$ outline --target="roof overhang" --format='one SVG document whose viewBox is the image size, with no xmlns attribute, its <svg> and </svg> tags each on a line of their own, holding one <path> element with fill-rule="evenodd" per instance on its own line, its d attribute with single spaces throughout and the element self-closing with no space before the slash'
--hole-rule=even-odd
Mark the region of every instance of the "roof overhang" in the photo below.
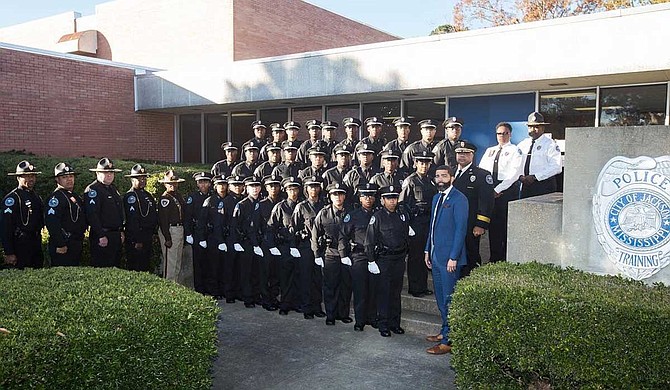
<svg viewBox="0 0 670 390">
<path fill-rule="evenodd" d="M 64 35 L 59 39 L 56 46 L 56 50 L 63 53 L 80 54 L 91 54 L 95 55 L 97 52 L 97 30 L 88 30 Z"/>
</svg>

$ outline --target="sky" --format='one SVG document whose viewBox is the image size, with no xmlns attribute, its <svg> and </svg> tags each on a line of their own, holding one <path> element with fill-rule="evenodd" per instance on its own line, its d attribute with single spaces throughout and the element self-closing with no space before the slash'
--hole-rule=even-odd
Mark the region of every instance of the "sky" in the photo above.
<svg viewBox="0 0 670 390">
<path fill-rule="evenodd" d="M 456 0 L 421 0 L 416 2 L 405 0 L 308 0 L 308 2 L 351 19 L 361 22 L 391 34 L 404 38 L 426 36 L 437 26 L 451 22 L 452 10 Z M 3 27 L 70 11 L 80 12 L 83 16 L 95 14 L 95 5 L 108 2 L 104 0 L 0 0 L 0 27 Z M 410 7 L 420 3 L 420 9 Z M 189 0 L 183 0 L 186 4 Z"/>
</svg>

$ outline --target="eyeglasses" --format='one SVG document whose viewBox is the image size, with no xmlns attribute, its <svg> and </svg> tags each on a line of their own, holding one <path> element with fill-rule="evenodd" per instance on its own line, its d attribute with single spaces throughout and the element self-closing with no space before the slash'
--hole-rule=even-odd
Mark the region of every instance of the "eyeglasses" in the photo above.
<svg viewBox="0 0 670 390">
<path fill-rule="evenodd" d="M 496 132 L 496 135 L 508 135 L 511 133 L 507 132 Z"/>
</svg>

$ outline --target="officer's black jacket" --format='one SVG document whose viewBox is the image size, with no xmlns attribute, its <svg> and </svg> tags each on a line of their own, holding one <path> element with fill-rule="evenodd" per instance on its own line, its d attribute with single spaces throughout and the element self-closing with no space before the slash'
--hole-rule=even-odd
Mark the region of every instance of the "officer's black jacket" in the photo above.
<svg viewBox="0 0 670 390">
<path fill-rule="evenodd" d="M 247 196 L 237 203 L 234 209 L 230 234 L 230 239 L 233 244 L 236 243 L 243 245 L 247 244 L 253 246 L 260 246 L 260 241 L 261 227 L 259 224 L 260 203 L 260 198 L 256 199 Z"/>
<path fill-rule="evenodd" d="M 394 186 L 398 191 L 401 187 L 403 182 L 406 177 L 405 173 L 399 170 L 397 170 L 390 174 L 389 174 L 384 171 L 377 174 L 371 178 L 370 183 L 377 184 L 381 188 L 389 186 Z"/>
<path fill-rule="evenodd" d="M 59 186 L 48 198 L 45 216 L 45 223 L 49 233 L 49 240 L 52 245 L 56 247 L 62 247 L 67 245 L 68 240 L 73 239 L 82 241 L 87 227 L 87 220 L 83 205 L 83 199 L 78 195 Z"/>
<path fill-rule="evenodd" d="M 333 205 L 328 205 L 320 210 L 315 217 L 311 234 L 311 247 L 316 257 L 322 257 L 326 254 L 330 256 L 339 256 L 338 248 L 342 221 L 347 212 L 344 208 L 338 211 Z"/>
<path fill-rule="evenodd" d="M 15 188 L 3 198 L 2 237 L 2 242 L 5 255 L 14 255 L 15 251 L 14 247 L 16 238 L 26 235 L 36 238 L 44 225 L 43 203 L 41 198 L 32 190 L 28 190 L 24 188 Z"/>
<path fill-rule="evenodd" d="M 325 171 L 323 175 L 324 182 L 323 184 L 326 189 L 330 184 L 335 183 L 344 184 L 344 176 L 348 173 L 351 168 L 350 167 L 346 167 L 340 171 L 339 167 L 335 166 Z"/>
<path fill-rule="evenodd" d="M 242 162 L 234 167 L 231 174 L 237 176 L 237 175 L 247 177 L 253 176 L 254 172 L 261 162 L 258 160 L 253 163 L 249 161 Z"/>
<path fill-rule="evenodd" d="M 468 226 L 468 231 L 471 231 L 473 227 L 477 226 L 488 230 L 494 204 L 494 192 L 493 179 L 489 172 L 483 169 L 478 167 L 473 163 L 457 180 L 453 183 L 454 187 L 464 194 L 468 200 L 469 205 Z"/>
<path fill-rule="evenodd" d="M 214 193 L 205 200 L 201 209 L 196 228 L 196 234 L 200 237 L 206 237 L 209 246 L 217 246 L 222 243 L 225 243 L 228 235 L 230 220 L 232 216 L 232 208 L 227 207 L 225 199 L 220 197 L 218 193 Z"/>
<path fill-rule="evenodd" d="M 279 164 L 280 163 L 272 163 L 268 161 L 265 161 L 258 166 L 254 172 L 254 176 L 261 178 L 271 175 L 274 170 Z"/>
<path fill-rule="evenodd" d="M 153 235 L 156 231 L 158 223 L 158 215 L 157 206 L 153 196 L 143 189 L 133 190 L 132 188 L 123 195 L 123 202 L 126 218 L 126 240 L 132 244 L 140 242 L 142 243 L 151 242 Z"/>
<path fill-rule="evenodd" d="M 96 180 L 86 188 L 84 200 L 86 214 L 90 227 L 90 235 L 96 238 L 104 237 L 106 231 L 118 231 L 122 230 L 124 223 L 124 213 L 121 196 L 113 184 L 107 186 Z"/>
<path fill-rule="evenodd" d="M 280 164 L 273 170 L 272 175 L 278 175 L 283 178 L 292 177 L 298 177 L 303 166 L 300 162 L 295 162 L 288 164 L 284 162 Z"/>
<path fill-rule="evenodd" d="M 442 165 L 446 165 L 451 167 L 455 167 L 457 163 L 456 161 L 455 146 L 458 140 L 453 144 L 448 140 L 450 139 L 446 138 L 437 143 L 437 144 L 433 149 L 433 153 L 435 154 L 433 166 L 438 167 Z"/>
<path fill-rule="evenodd" d="M 313 166 L 310 166 L 306 168 L 301 171 L 300 172 L 298 176 L 301 180 L 303 180 L 307 177 L 315 176 L 320 177 L 322 177 L 326 170 L 326 166 L 324 164 L 324 166 L 317 168 Z"/>
<path fill-rule="evenodd" d="M 229 224 L 232 223 L 232 215 L 236 205 L 246 197 L 243 195 L 238 195 L 230 191 L 224 199 L 224 207 L 230 214 Z M 233 241 L 232 230 L 233 232 L 232 226 L 229 225 L 228 231 L 227 242 L 228 242 L 227 246 L 231 248 L 236 241 Z"/>
<path fill-rule="evenodd" d="M 269 244 L 268 237 L 268 222 L 270 218 L 272 211 L 274 207 L 282 198 L 278 197 L 277 201 L 273 200 L 268 196 L 260 201 L 259 213 L 255 213 L 254 224 L 258 227 L 260 238 L 260 244 L 262 244 L 268 248 L 271 248 L 271 246 L 266 246 Z"/>
<path fill-rule="evenodd" d="M 374 209 L 367 210 L 361 206 L 348 212 L 343 219 L 341 230 L 338 242 L 338 250 L 341 257 L 349 257 L 356 261 L 368 260 L 365 254 L 365 239 L 369 222 L 374 212 Z"/>
<path fill-rule="evenodd" d="M 292 233 L 295 237 L 296 247 L 306 248 L 310 248 L 310 240 L 314 219 L 319 211 L 324 207 L 324 202 L 320 197 L 315 203 L 307 199 L 298 203 L 293 213 L 291 220 L 291 229 Z"/>
<path fill-rule="evenodd" d="M 194 235 L 194 242 L 206 240 L 206 236 L 199 235 L 195 230 L 205 199 L 209 197 L 210 193 L 202 193 L 199 191 L 194 191 L 188 195 L 185 201 L 186 203 L 184 209 L 184 219 L 183 223 L 184 227 L 184 236 Z"/>
<path fill-rule="evenodd" d="M 383 207 L 375 212 L 370 220 L 366 233 L 365 244 L 365 252 L 369 260 L 377 259 L 379 256 L 375 249 L 383 251 L 390 252 L 406 251 L 408 247 L 409 235 L 409 216 L 399 207 L 395 212 L 391 212 Z"/>
<path fill-rule="evenodd" d="M 418 140 L 409 145 L 404 151 L 401 158 L 400 166 L 406 168 L 410 172 L 414 172 L 414 156 L 421 153 L 425 151 L 430 152 L 434 149 L 436 145 L 436 141 L 426 142 L 423 140 Z"/>
<path fill-rule="evenodd" d="M 285 199 L 276 204 L 273 208 L 267 223 L 268 227 L 266 230 L 266 241 L 269 249 L 271 248 L 283 245 L 290 246 L 294 246 L 294 236 L 291 231 L 291 218 L 297 204 L 298 203 L 289 199 Z"/>
<path fill-rule="evenodd" d="M 360 166 L 354 166 L 351 170 L 346 173 L 344 177 L 343 182 L 346 186 L 352 190 L 356 188 L 361 184 L 367 184 L 373 176 L 379 172 L 379 168 L 378 168 L 373 165 L 365 169 Z"/>
<path fill-rule="evenodd" d="M 219 161 L 215 163 L 211 169 L 211 175 L 216 176 L 220 175 L 225 178 L 231 175 L 234 167 L 240 163 L 240 159 L 230 163 L 225 159 Z"/>
<path fill-rule="evenodd" d="M 418 173 L 414 172 L 403 181 L 402 189 L 399 198 L 399 202 L 401 205 L 410 216 L 411 225 L 422 224 L 428 223 L 430 219 L 430 214 L 433 196 L 438 192 L 431 178 L 427 175 L 421 176 Z"/>
</svg>

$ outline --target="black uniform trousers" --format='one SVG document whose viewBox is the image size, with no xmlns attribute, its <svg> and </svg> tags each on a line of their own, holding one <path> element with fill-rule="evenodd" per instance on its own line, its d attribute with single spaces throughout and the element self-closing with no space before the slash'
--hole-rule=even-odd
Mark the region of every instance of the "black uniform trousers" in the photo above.
<svg viewBox="0 0 670 390">
<path fill-rule="evenodd" d="M 128 270 L 137 271 L 143 271 L 148 272 L 150 268 L 150 260 L 153 252 L 152 243 L 152 239 L 137 242 L 142 243 L 142 249 L 135 249 L 135 243 L 132 243 L 127 240 L 125 243 L 126 257 L 127 262 L 126 267 Z M 69 250 L 69 244 L 68 246 L 68 252 Z"/>
<path fill-rule="evenodd" d="M 396 255 L 380 255 L 376 262 L 380 270 L 379 274 L 375 275 L 377 291 L 378 317 L 378 323 L 379 331 L 387 331 L 392 328 L 396 328 L 400 326 L 401 309 L 401 295 L 405 265 L 405 260 L 406 253 Z"/>
<path fill-rule="evenodd" d="M 202 294 L 207 293 L 213 295 L 211 292 L 207 291 L 205 287 L 205 278 L 204 274 L 207 267 L 206 263 L 208 262 L 208 248 L 202 248 L 197 240 L 192 244 L 193 262 L 193 272 L 194 290 Z"/>
<path fill-rule="evenodd" d="M 204 290 L 213 296 L 225 296 L 225 291 L 224 264 L 230 252 L 225 252 L 218 250 L 218 243 L 210 241 L 208 241 L 207 256 L 207 260 L 203 265 Z M 233 248 L 228 248 L 229 251 Z"/>
<path fill-rule="evenodd" d="M 108 238 L 108 243 L 106 247 L 101 247 L 99 244 L 99 237 L 92 235 L 89 236 L 90 249 L 91 255 L 91 265 L 95 267 L 120 267 L 121 251 L 122 253 L 121 233 L 118 231 L 108 231 L 103 234 Z"/>
<path fill-rule="evenodd" d="M 33 268 L 43 268 L 43 257 L 41 241 L 41 236 L 39 232 L 34 232 L 32 233 L 24 233 L 19 237 L 15 237 L 14 246 L 14 250 L 16 258 L 16 268 L 21 269 L 28 267 Z"/>
<path fill-rule="evenodd" d="M 490 223 L 489 228 L 490 262 L 493 263 L 506 260 L 507 240 L 508 205 L 510 201 L 519 199 L 519 182 L 517 181 L 500 195 L 495 201 Z"/>
<path fill-rule="evenodd" d="M 467 258 L 467 263 L 462 268 L 459 278 L 465 277 L 469 275 L 473 269 L 481 265 L 480 242 L 481 236 L 475 237 L 472 231 L 474 227 L 468 226 L 468 230 L 466 235 L 465 242 Z"/>
<path fill-rule="evenodd" d="M 298 258 L 299 267 L 299 277 L 301 308 L 305 314 L 312 314 L 321 311 L 322 291 L 323 278 L 322 276 L 321 267 L 314 263 L 314 254 L 309 247 L 302 246 L 298 248 L 302 257 Z"/>
<path fill-rule="evenodd" d="M 290 247 L 286 245 L 281 245 L 277 247 L 281 251 L 281 256 L 279 256 L 279 277 L 281 293 L 281 298 L 280 309 L 285 311 L 300 309 L 299 280 L 299 274 L 298 265 L 299 259 L 293 257 L 290 253 Z"/>
<path fill-rule="evenodd" d="M 239 280 L 241 256 L 244 253 L 235 251 L 232 244 L 228 244 L 228 246 L 223 265 L 225 294 L 224 294 L 226 299 L 236 299 L 241 300 L 242 296 L 240 284 Z"/>
<path fill-rule="evenodd" d="M 280 290 L 279 284 L 278 271 L 279 263 L 281 260 L 281 256 L 272 255 L 269 251 L 269 249 L 263 246 L 262 248 L 264 256 L 258 258 L 259 266 L 259 277 L 261 304 L 265 307 L 271 305 L 275 307 L 278 303 L 278 298 Z"/>
<path fill-rule="evenodd" d="M 247 243 L 240 243 L 244 250 L 243 252 L 238 252 L 239 258 L 239 281 L 241 292 L 241 297 L 245 304 L 251 304 L 260 303 L 260 292 L 258 280 L 258 256 L 253 253 L 253 246 Z"/>
<path fill-rule="evenodd" d="M 56 253 L 56 248 L 55 244 L 49 243 L 49 251 L 52 267 L 61 266 L 79 266 L 82 257 L 83 239 L 73 239 L 71 238 L 66 241 L 67 251 L 65 254 L 60 254 Z"/>
<path fill-rule="evenodd" d="M 340 256 L 324 255 L 323 280 L 323 298 L 325 309 L 327 319 L 341 319 L 349 317 L 352 291 L 351 266 L 342 264 Z"/>
<path fill-rule="evenodd" d="M 521 189 L 521 198 L 525 198 L 542 195 L 554 192 L 557 190 L 556 176 L 554 176 L 541 181 L 536 181 L 532 184 L 528 185 L 524 184 Z"/>
<path fill-rule="evenodd" d="M 410 238 L 407 266 L 408 288 L 409 294 L 417 294 L 425 292 L 428 288 L 427 280 L 428 274 L 428 269 L 425 264 L 425 258 L 424 251 L 428 235 L 429 225 L 429 219 L 424 220 L 419 220 L 413 223 L 416 235 Z"/>
<path fill-rule="evenodd" d="M 351 253 L 352 262 L 351 271 L 353 295 L 355 319 L 356 324 L 363 325 L 376 323 L 377 319 L 377 304 L 375 290 L 375 284 L 376 280 L 368 269 L 368 260 L 364 253 Z"/>
</svg>

